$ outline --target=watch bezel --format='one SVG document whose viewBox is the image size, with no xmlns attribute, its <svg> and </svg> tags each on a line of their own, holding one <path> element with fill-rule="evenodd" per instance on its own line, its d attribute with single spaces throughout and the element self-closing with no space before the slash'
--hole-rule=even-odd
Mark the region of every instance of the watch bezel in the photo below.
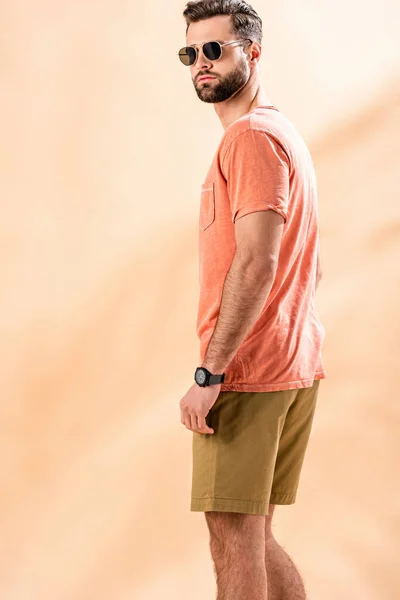
<svg viewBox="0 0 400 600">
<path fill-rule="evenodd" d="M 209 385 L 210 378 L 211 374 L 206 368 L 202 367 L 198 367 L 196 370 L 195 375 L 195 380 L 198 386 L 199 385 L 201 387 L 205 387 Z M 200 371 L 205 373 L 205 380 L 203 383 L 199 383 L 197 380 L 197 375 Z"/>
</svg>

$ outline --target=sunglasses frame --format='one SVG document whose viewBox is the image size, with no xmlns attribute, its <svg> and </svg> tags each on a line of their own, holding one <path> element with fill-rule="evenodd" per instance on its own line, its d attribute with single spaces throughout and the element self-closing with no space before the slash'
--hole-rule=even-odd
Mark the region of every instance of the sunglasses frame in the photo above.
<svg viewBox="0 0 400 600">
<path fill-rule="evenodd" d="M 178 53 L 180 60 L 184 66 L 192 66 L 196 64 L 198 59 L 199 52 L 197 46 L 198 45 L 189 45 L 191 46 L 186 46 L 180 49 Z M 253 41 L 249 37 L 244 39 L 234 40 L 228 42 L 222 43 L 218 42 L 220 41 L 212 40 L 199 45 L 203 49 L 204 45 L 210 43 L 215 43 L 219 45 L 221 53 L 217 59 L 212 60 L 207 58 L 210 62 L 214 62 L 217 60 L 221 59 L 223 51 L 223 47 L 229 45 L 240 42 L 250 41 L 248 42 L 253 43 Z M 195 61 L 192 63 L 187 65 L 181 60 L 180 56 L 187 56 L 185 54 L 181 54 L 182 51 L 187 49 L 185 48 L 192 48 L 196 51 Z"/>
</svg>

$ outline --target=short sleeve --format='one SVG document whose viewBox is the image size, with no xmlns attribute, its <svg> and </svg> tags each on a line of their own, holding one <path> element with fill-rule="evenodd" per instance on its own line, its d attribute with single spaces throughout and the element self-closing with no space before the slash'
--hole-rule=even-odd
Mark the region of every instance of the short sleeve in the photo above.
<svg viewBox="0 0 400 600">
<path fill-rule="evenodd" d="M 250 129 L 238 135 L 228 146 L 222 161 L 222 171 L 227 182 L 227 189 L 231 207 L 233 223 L 240 217 L 255 211 L 271 209 L 282 215 L 286 224 L 289 199 L 289 175 L 290 169 L 288 156 L 281 146 L 266 132 L 258 130 Z"/>
</svg>

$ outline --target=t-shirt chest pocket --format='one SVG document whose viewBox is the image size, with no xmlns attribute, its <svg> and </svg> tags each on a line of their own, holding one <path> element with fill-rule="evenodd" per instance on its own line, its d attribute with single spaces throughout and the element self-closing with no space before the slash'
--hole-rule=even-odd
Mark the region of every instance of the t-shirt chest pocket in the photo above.
<svg viewBox="0 0 400 600">
<path fill-rule="evenodd" d="M 213 182 L 207 182 L 202 185 L 200 207 L 200 213 L 199 224 L 202 231 L 206 230 L 215 220 L 215 187 Z"/>
</svg>

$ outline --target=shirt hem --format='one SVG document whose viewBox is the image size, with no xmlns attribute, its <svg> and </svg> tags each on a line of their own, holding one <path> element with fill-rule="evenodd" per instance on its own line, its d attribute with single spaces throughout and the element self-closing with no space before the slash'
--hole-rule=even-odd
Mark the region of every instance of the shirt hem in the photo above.
<svg viewBox="0 0 400 600">
<path fill-rule="evenodd" d="M 312 387 L 314 381 L 327 378 L 327 373 L 324 371 L 320 371 L 315 374 L 313 378 L 300 380 L 289 382 L 283 382 L 271 384 L 263 383 L 258 384 L 256 383 L 231 383 L 221 384 L 220 392 L 226 391 L 249 392 L 255 391 L 260 392 L 269 392 L 293 389 Z"/>
</svg>

